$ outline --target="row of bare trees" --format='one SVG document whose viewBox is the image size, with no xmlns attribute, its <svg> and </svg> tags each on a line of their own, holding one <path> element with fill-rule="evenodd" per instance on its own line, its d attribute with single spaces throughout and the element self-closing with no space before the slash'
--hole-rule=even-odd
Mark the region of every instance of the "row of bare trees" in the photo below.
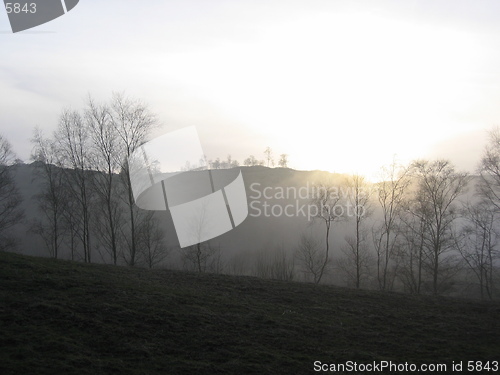
<svg viewBox="0 0 500 375">
<path fill-rule="evenodd" d="M 68 110 L 63 111 L 56 129 L 50 137 L 45 136 L 40 129 L 35 129 L 33 140 L 33 151 L 32 158 L 35 162 L 40 190 L 36 197 L 41 216 L 32 223 L 32 230 L 42 238 L 51 256 L 58 258 L 62 245 L 71 249 L 71 258 L 91 262 L 97 253 L 102 259 L 110 259 L 115 265 L 122 261 L 131 266 L 142 263 L 152 268 L 166 256 L 165 233 L 159 226 L 159 222 L 152 211 L 139 210 L 134 201 L 127 159 L 135 149 L 142 145 L 157 124 L 156 118 L 143 103 L 126 97 L 122 94 L 114 94 L 108 103 L 98 103 L 90 97 L 82 111 Z"/>
<path fill-rule="evenodd" d="M 310 234 L 302 236 L 296 252 L 302 271 L 316 283 L 320 282 L 327 271 L 335 270 L 344 275 L 350 285 L 357 287 L 375 287 L 381 290 L 392 290 L 399 286 L 412 293 L 428 292 L 439 295 L 452 285 L 455 275 L 472 274 L 475 278 L 479 293 L 484 298 L 493 298 L 500 265 L 498 246 L 500 202 L 500 132 L 494 129 L 475 177 L 457 170 L 448 160 L 417 160 L 406 166 L 393 164 L 383 170 L 382 181 L 374 184 L 368 182 L 361 176 L 351 176 L 342 181 L 328 181 L 318 184 L 313 202 L 318 208 L 315 220 L 323 226 L 323 240 Z M 348 226 L 352 232 L 343 239 L 332 238 L 333 228 L 344 222 L 351 222 Z M 332 261 L 332 243 L 338 259 Z"/>
<path fill-rule="evenodd" d="M 254 155 L 250 155 L 249 157 L 244 160 L 244 166 L 255 166 L 259 165 L 262 166 L 273 167 L 276 165 L 272 149 L 269 146 L 264 150 L 265 160 L 258 160 Z M 288 154 L 280 154 L 277 165 L 282 168 L 288 168 L 289 159 Z"/>
<path fill-rule="evenodd" d="M 357 175 L 321 182 L 316 187 L 317 194 L 311 203 L 317 207 L 315 220 L 323 231 L 321 235 L 302 235 L 293 258 L 282 248 L 256 255 L 252 273 L 258 276 L 290 280 L 296 278 L 297 270 L 315 283 L 320 283 L 326 275 L 341 274 L 354 288 L 375 287 L 381 290 L 403 289 L 412 293 L 441 293 L 450 287 L 456 275 L 473 277 L 482 298 L 493 298 L 498 280 L 499 259 L 500 157 L 500 130 L 493 130 L 475 176 L 458 171 L 448 160 L 417 160 L 405 166 L 394 163 L 383 169 L 380 182 L 374 184 Z M 36 200 L 41 215 L 31 223 L 31 230 L 40 237 L 51 256 L 60 258 L 62 249 L 70 249 L 71 258 L 91 262 L 99 255 L 102 260 L 131 265 L 141 264 L 152 267 L 161 262 L 169 253 L 166 243 L 166 232 L 153 212 L 138 209 L 134 201 L 127 158 L 144 143 L 157 124 L 156 118 L 143 103 L 114 93 L 108 102 L 99 103 L 89 97 L 82 111 L 66 110 L 62 113 L 56 130 L 47 137 L 39 128 L 34 131 L 32 158 L 36 167 L 36 182 L 39 187 Z M 9 143 L 0 136 L 0 243 L 3 250 L 15 243 L 7 234 L 10 228 L 22 220 L 21 197 L 11 174 L 15 156 Z M 206 242 L 182 250 L 180 256 L 185 267 L 202 272 L 220 272 L 224 267 L 220 247 Z M 211 161 L 211 168 L 238 166 L 238 162 L 229 157 L 225 162 Z M 340 239 L 335 237 L 336 229 L 342 225 L 349 230 L 349 234 Z M 265 151 L 267 166 L 274 165 L 272 150 L 268 147 Z M 281 155 L 279 166 L 287 166 L 287 155 Z M 245 165 L 263 164 L 252 157 Z"/>
<path fill-rule="evenodd" d="M 270 147 L 266 147 L 265 151 L 264 149 L 265 160 L 261 160 L 257 159 L 254 155 L 251 155 L 243 161 L 243 166 L 262 166 L 273 167 L 276 165 L 272 149 Z M 225 169 L 234 168 L 240 166 L 240 163 L 229 154 L 225 160 L 221 160 L 219 157 L 214 160 L 208 160 L 208 163 L 211 169 Z M 283 168 L 288 168 L 289 159 L 288 154 L 280 154 L 279 159 L 277 165 Z"/>
</svg>

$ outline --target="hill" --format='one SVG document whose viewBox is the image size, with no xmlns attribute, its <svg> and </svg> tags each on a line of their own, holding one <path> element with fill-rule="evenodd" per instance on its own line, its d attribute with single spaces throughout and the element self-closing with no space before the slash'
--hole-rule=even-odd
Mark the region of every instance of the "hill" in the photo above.
<svg viewBox="0 0 500 375">
<path fill-rule="evenodd" d="M 305 215 L 307 211 L 288 210 L 293 215 L 286 215 L 282 209 L 288 205 L 301 207 L 310 203 L 311 188 L 314 182 L 328 177 L 342 180 L 343 175 L 319 171 L 298 171 L 286 168 L 270 168 L 258 166 L 213 171 L 216 189 L 221 188 L 234 179 L 240 170 L 243 174 L 249 208 L 249 214 L 243 223 L 234 229 L 212 240 L 213 245 L 221 248 L 227 260 L 257 249 L 271 248 L 283 244 L 292 251 L 296 247 L 301 233 L 313 229 L 323 238 L 324 228 L 320 225 L 311 228 L 311 223 Z M 41 192 L 43 179 L 36 173 L 36 162 L 31 164 L 22 164 L 11 167 L 23 200 L 22 207 L 25 213 L 25 220 L 14 228 L 12 232 L 19 241 L 18 249 L 26 255 L 48 256 L 49 253 L 40 237 L 28 230 L 35 219 L 44 219 L 38 207 L 35 196 Z M 160 221 L 166 235 L 166 241 L 171 248 L 177 248 L 179 243 L 170 212 L 157 210 L 156 216 Z M 111 263 L 111 259 L 101 243 L 100 250 L 97 245 L 99 241 L 95 238 L 91 241 L 94 245 L 92 261 L 102 263 Z M 70 259 L 70 249 L 64 241 L 61 245 L 59 258 Z M 291 194 L 276 197 L 278 189 L 290 189 L 294 192 L 301 190 L 299 198 Z M 343 240 L 345 228 L 339 228 L 338 238 Z M 263 204 L 268 204 L 270 208 L 264 211 Z M 265 198 L 268 193 L 271 198 Z M 176 259 L 170 259 L 174 264 Z M 277 208 L 271 212 L 272 207 Z"/>
<path fill-rule="evenodd" d="M 442 363 L 447 365 L 449 373 L 453 362 L 482 361 L 500 360 L 500 304 L 367 291 L 358 291 L 330 286 L 264 280 L 250 277 L 207 274 L 83 264 L 74 262 L 30 257 L 0 252 L 0 373 L 7 374 L 301 374 L 314 372 L 314 362 L 338 364 L 348 361 L 367 364 L 377 361 L 389 361 L 400 364 Z"/>
<path fill-rule="evenodd" d="M 353 193 L 344 185 L 346 176 L 322 171 L 299 171 L 286 168 L 269 168 L 260 166 L 213 170 L 214 189 L 218 189 L 234 180 L 241 170 L 243 174 L 249 211 L 247 218 L 236 228 L 210 240 L 205 270 L 269 278 L 269 269 L 280 259 L 289 265 L 294 280 L 311 280 L 311 275 L 304 271 L 302 261 L 296 256 L 303 235 L 318 242 L 319 248 L 324 250 L 326 228 L 324 222 L 314 219 L 314 208 L 311 200 L 318 197 L 319 191 L 316 184 L 325 181 L 340 186 L 339 194 L 344 198 Z M 38 163 L 11 166 L 23 200 L 22 207 L 25 213 L 25 220 L 10 230 L 10 234 L 18 240 L 17 252 L 35 256 L 49 256 L 51 250 L 50 230 L 45 232 L 45 239 L 31 230 L 35 221 L 46 221 L 35 197 L 41 192 L 43 180 L 36 170 Z M 352 256 L 348 255 L 348 240 L 355 235 L 355 224 L 352 215 L 346 220 L 336 220 L 329 231 L 330 258 L 332 267 L 337 267 L 336 272 L 327 272 L 322 279 L 325 283 L 346 286 L 353 286 Z M 163 248 L 158 257 L 159 265 L 169 268 L 192 270 L 200 268 L 187 249 L 180 249 L 175 227 L 170 211 L 155 211 L 154 215 L 164 236 L 162 240 Z M 459 272 L 445 264 L 441 271 L 440 282 L 440 293 L 453 296 L 481 297 L 479 283 L 473 272 L 466 267 Z M 369 215 L 363 224 L 366 235 L 367 271 L 361 281 L 361 288 L 378 288 L 375 242 L 372 229 L 378 228 L 383 218 L 379 203 L 374 193 Z M 113 263 L 112 250 L 107 230 L 103 214 L 94 201 L 92 206 L 90 236 L 92 263 Z M 84 258 L 81 223 L 76 221 L 77 232 L 72 232 L 65 218 L 60 227 L 64 232 L 58 251 L 58 258 L 80 260 Z M 118 239 L 118 264 L 126 264 L 131 252 L 127 238 L 130 234 L 129 218 L 123 205 L 116 215 L 120 229 Z M 403 252 L 400 259 L 393 258 L 389 271 L 394 279 L 390 287 L 400 291 L 412 289 L 402 271 L 410 273 L 408 256 Z M 423 272 L 421 289 L 423 293 L 432 293 L 432 272 Z M 472 199 L 477 177 L 471 181 L 468 192 L 459 198 L 464 202 Z M 147 249 L 142 247 L 136 260 L 139 265 L 147 265 Z M 190 189 L 197 191 L 197 184 L 189 183 L 189 179 L 181 180 L 186 188 L 180 194 Z M 461 255 L 456 250 L 448 252 L 446 257 L 461 259 Z M 352 266 L 340 266 L 339 262 L 345 262 L 347 258 Z M 493 284 L 498 284 L 497 272 L 491 272 L 494 276 Z M 498 287 L 493 287 L 493 296 L 497 299 Z M 405 250 L 412 246 L 404 243 L 399 250 Z M 348 202 L 343 201 L 341 209 L 346 209 Z M 81 215 L 81 211 L 77 210 L 72 215 Z M 424 270 L 433 268 L 430 263 Z M 457 219 L 457 228 L 461 225 Z M 72 252 L 71 244 L 75 245 Z"/>
</svg>

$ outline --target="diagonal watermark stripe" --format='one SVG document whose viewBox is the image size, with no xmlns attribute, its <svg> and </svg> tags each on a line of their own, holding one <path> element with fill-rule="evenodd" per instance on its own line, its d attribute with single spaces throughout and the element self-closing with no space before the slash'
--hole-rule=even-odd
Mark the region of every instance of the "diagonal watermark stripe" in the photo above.
<svg viewBox="0 0 500 375">
<path fill-rule="evenodd" d="M 151 140 L 136 150 L 128 159 L 132 189 L 136 205 L 144 210 L 170 210 L 181 248 L 186 247 L 212 239 L 231 230 L 242 223 L 248 215 L 248 207 L 245 187 L 241 171 L 233 180 L 216 190 L 213 172 L 208 170 L 201 145 L 195 127 L 188 127 Z"/>
<path fill-rule="evenodd" d="M 7 13 L 13 34 L 15 33 L 33 28 L 51 21 L 59 17 L 72 10 L 79 2 L 79 0 L 38 0 L 22 1 L 4 0 L 5 9 Z"/>
</svg>

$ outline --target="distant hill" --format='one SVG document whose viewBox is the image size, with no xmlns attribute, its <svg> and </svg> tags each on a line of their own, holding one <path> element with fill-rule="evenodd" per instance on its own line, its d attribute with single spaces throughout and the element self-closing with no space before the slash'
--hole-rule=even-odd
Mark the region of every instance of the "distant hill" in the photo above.
<svg viewBox="0 0 500 375">
<path fill-rule="evenodd" d="M 301 233 L 313 230 L 322 233 L 325 229 L 320 225 L 313 225 L 312 221 L 308 221 L 307 210 L 299 210 L 302 206 L 310 204 L 310 200 L 307 195 L 312 193 L 312 187 L 315 182 L 328 178 L 332 178 L 341 181 L 344 176 L 320 171 L 298 171 L 286 168 L 270 168 L 259 166 L 241 168 L 248 198 L 249 210 L 249 215 L 243 223 L 233 230 L 212 240 L 215 246 L 220 246 L 227 259 L 242 253 L 271 248 L 282 245 L 291 251 L 295 248 Z M 15 171 L 16 181 L 24 200 L 23 207 L 26 213 L 26 220 L 15 229 L 20 241 L 19 251 L 27 255 L 48 255 L 39 238 L 28 231 L 29 222 L 40 215 L 34 196 L 40 191 L 40 179 L 35 172 L 35 163 L 17 165 Z M 159 215 L 167 233 L 168 241 L 171 246 L 177 246 L 178 242 L 173 225 L 172 219 L 169 213 L 164 212 Z M 215 175 L 222 180 L 227 180 L 228 176 L 234 175 L 234 170 L 214 170 Z M 339 242 L 344 242 L 344 236 L 342 228 L 340 234 L 335 236 Z M 280 191 L 286 191 L 288 189 L 288 196 L 282 197 Z M 63 251 L 61 258 L 69 258 L 68 253 Z M 283 208 L 288 205 L 293 205 L 286 213 Z M 93 260 L 100 262 L 99 257 L 95 256 Z M 273 196 L 268 200 L 264 195 Z M 268 203 L 269 208 L 262 207 Z M 297 199 L 293 195 L 295 190 Z"/>
<path fill-rule="evenodd" d="M 249 214 L 242 224 L 230 231 L 209 241 L 212 247 L 220 250 L 220 258 L 211 258 L 224 266 L 215 272 L 248 275 L 256 275 L 264 277 L 257 268 L 259 262 L 276 263 L 275 255 L 286 254 L 287 262 L 295 262 L 294 256 L 298 247 L 301 235 L 307 234 L 317 239 L 323 249 L 325 238 L 325 225 L 319 220 L 313 220 L 309 211 L 311 199 L 319 193 L 314 187 L 316 183 L 326 180 L 341 185 L 348 176 L 321 171 L 299 171 L 286 168 L 269 168 L 260 166 L 213 170 L 214 184 L 216 190 L 233 180 L 241 169 L 248 199 Z M 41 215 L 34 197 L 40 190 L 40 179 L 35 172 L 35 163 L 14 166 L 17 184 L 24 199 L 23 206 L 27 218 L 12 231 L 19 239 L 18 252 L 26 255 L 49 256 L 40 237 L 29 231 L 30 223 Z M 330 258 L 335 269 L 325 275 L 321 282 L 342 285 L 352 285 L 345 272 L 337 267 L 337 260 L 344 256 L 343 251 L 346 247 L 346 238 L 354 235 L 353 217 L 349 220 L 333 223 L 330 235 Z M 161 266 L 173 269 L 190 269 L 183 260 L 173 222 L 169 211 L 157 211 L 156 217 L 159 219 L 171 252 Z M 376 287 L 376 277 L 374 273 L 375 259 L 372 241 L 372 226 L 381 219 L 380 208 L 374 193 L 371 216 L 364 222 L 368 244 L 371 254 L 371 272 L 363 284 L 364 288 Z M 455 279 L 447 282 L 443 291 L 452 295 L 463 295 L 474 296 L 478 295 L 474 277 L 470 278 L 464 273 Z M 99 244 L 97 240 L 93 240 L 93 252 L 92 261 L 99 263 L 111 263 L 111 259 Z M 474 177 L 471 182 L 467 193 L 460 199 L 464 201 L 473 199 L 474 187 L 478 177 Z M 295 280 L 310 277 L 300 270 L 300 264 L 296 263 L 294 276 Z M 62 248 L 59 258 L 70 259 L 69 248 Z M 424 292 L 429 291 L 429 283 L 424 279 Z M 404 285 L 398 284 L 394 288 L 401 291 Z M 125 264 L 121 258 L 120 263 Z"/>
<path fill-rule="evenodd" d="M 445 364 L 449 374 L 453 363 L 462 363 L 465 370 L 468 361 L 498 361 L 500 350 L 500 304 L 367 291 L 358 291 L 334 287 L 291 282 L 267 281 L 251 277 L 240 277 L 86 264 L 66 261 L 30 257 L 0 252 L 0 373 L 5 375 L 30 374 L 253 374 L 297 374 L 314 373 L 315 364 L 339 364 L 354 360 L 359 366 L 390 361 L 394 364 Z M 490 371 L 469 371 L 474 374 L 495 372 Z"/>
</svg>

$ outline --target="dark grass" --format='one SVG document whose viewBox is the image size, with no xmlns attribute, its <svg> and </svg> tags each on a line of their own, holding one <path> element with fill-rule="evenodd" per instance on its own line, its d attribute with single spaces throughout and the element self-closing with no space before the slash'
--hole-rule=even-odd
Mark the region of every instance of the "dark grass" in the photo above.
<svg viewBox="0 0 500 375">
<path fill-rule="evenodd" d="M 350 360 L 365 363 L 384 360 L 400 363 L 446 363 L 450 368 L 453 361 L 500 361 L 500 304 L 444 298 L 422 297 L 392 293 L 352 290 L 327 286 L 262 280 L 258 278 L 188 273 L 163 270 L 152 271 L 141 269 L 86 264 L 29 257 L 0 252 L 0 374 L 300 374 L 313 372 L 313 362 L 338 363 Z"/>
</svg>

